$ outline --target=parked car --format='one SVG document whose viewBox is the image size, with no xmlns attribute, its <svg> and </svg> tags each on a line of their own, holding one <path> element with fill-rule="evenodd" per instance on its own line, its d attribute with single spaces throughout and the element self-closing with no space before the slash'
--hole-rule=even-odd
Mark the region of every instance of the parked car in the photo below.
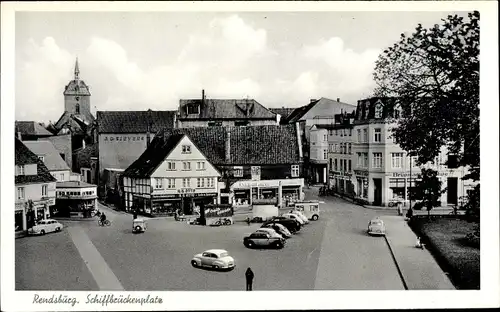
<svg viewBox="0 0 500 312">
<path fill-rule="evenodd" d="M 305 223 L 303 224 L 308 224 L 309 222 L 308 218 L 300 211 L 296 210 L 292 210 L 290 213 L 294 214 L 300 217 L 300 219 Z"/>
<path fill-rule="evenodd" d="M 44 235 L 47 233 L 54 232 L 58 232 L 62 230 L 63 226 L 62 224 L 55 220 L 51 219 L 44 219 L 46 220 L 41 220 L 37 222 L 36 223 L 29 231 L 29 233 L 35 235 L 37 234 Z"/>
<path fill-rule="evenodd" d="M 272 223 L 278 223 L 286 227 L 292 234 L 297 232 L 301 230 L 301 226 L 296 220 L 290 219 L 283 217 L 273 217 L 272 219 L 264 223 L 263 225 L 266 225 Z"/>
<path fill-rule="evenodd" d="M 308 219 L 315 221 L 319 219 L 320 210 L 319 207 L 320 202 L 318 201 L 304 201 L 300 202 L 296 202 L 295 205 L 295 210 L 301 211 Z"/>
<path fill-rule="evenodd" d="M 295 220 L 299 223 L 300 223 L 301 226 L 305 224 L 305 222 L 303 221 L 301 217 L 293 213 L 286 213 L 281 215 L 283 216 L 283 217 Z"/>
<path fill-rule="evenodd" d="M 276 223 L 269 223 L 267 224 L 263 224 L 261 228 L 269 228 L 274 229 L 277 233 L 281 234 L 281 236 L 285 238 L 289 238 L 292 237 L 292 233 L 284 226 L 282 224 Z"/>
<path fill-rule="evenodd" d="M 226 250 L 220 249 L 211 249 L 195 255 L 191 261 L 192 267 L 208 267 L 221 270 L 225 269 L 227 270 L 231 270 L 235 268 L 235 260 L 230 256 Z"/>
<path fill-rule="evenodd" d="M 280 236 L 284 238 L 286 238 L 282 236 L 284 235 L 282 235 L 278 232 L 271 228 L 260 228 L 255 231 L 258 232 L 268 233 L 273 236 L 279 235 Z"/>
<path fill-rule="evenodd" d="M 386 234 L 386 230 L 384 222 L 378 217 L 377 217 L 369 221 L 367 233 L 368 232 L 369 235 L 380 235 L 384 236 Z"/>
<path fill-rule="evenodd" d="M 274 233 L 261 231 L 257 231 L 243 238 L 243 243 L 247 248 L 262 247 L 274 247 L 280 249 L 285 246 L 285 239 L 280 235 L 275 232 Z"/>
</svg>

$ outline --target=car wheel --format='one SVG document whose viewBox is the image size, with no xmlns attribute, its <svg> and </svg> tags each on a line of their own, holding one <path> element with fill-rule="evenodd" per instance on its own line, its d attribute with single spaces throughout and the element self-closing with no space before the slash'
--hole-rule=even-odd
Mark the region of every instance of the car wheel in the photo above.
<svg viewBox="0 0 500 312">
<path fill-rule="evenodd" d="M 276 245 L 277 248 L 279 249 L 283 248 L 283 243 L 279 242 L 277 242 Z"/>
<path fill-rule="evenodd" d="M 62 230 L 58 227 L 56 227 L 55 232 L 58 232 Z"/>
<path fill-rule="evenodd" d="M 219 269 L 219 266 L 218 265 L 214 265 L 213 268 L 213 269 L 217 269 L 215 270 Z"/>
<path fill-rule="evenodd" d="M 135 229 L 136 233 L 137 232 L 141 231 L 141 227 L 140 226 L 136 226 Z"/>
<path fill-rule="evenodd" d="M 45 231 L 43 230 L 41 230 L 40 233 L 41 235 L 45 235 Z"/>
<path fill-rule="evenodd" d="M 317 221 L 319 217 L 318 215 L 313 215 L 312 218 L 313 221 Z"/>
<path fill-rule="evenodd" d="M 194 260 L 192 260 L 191 263 L 193 267 L 197 267 L 198 265 L 196 261 Z"/>
<path fill-rule="evenodd" d="M 247 247 L 250 248 L 252 248 L 254 244 L 252 243 L 254 242 L 248 241 L 247 243 Z"/>
</svg>

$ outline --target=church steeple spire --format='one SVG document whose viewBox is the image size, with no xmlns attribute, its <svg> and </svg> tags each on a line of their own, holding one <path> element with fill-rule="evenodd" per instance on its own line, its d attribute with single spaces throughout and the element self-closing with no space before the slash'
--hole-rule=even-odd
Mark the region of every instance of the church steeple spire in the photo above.
<svg viewBox="0 0 500 312">
<path fill-rule="evenodd" d="M 75 80 L 79 80 L 79 75 L 80 71 L 79 70 L 78 57 L 76 57 L 75 68 L 74 75 L 75 73 Z"/>
</svg>

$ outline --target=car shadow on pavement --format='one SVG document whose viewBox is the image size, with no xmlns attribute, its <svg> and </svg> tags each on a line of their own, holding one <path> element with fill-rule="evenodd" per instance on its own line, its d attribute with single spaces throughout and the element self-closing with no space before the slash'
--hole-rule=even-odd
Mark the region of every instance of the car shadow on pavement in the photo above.
<svg viewBox="0 0 500 312">
<path fill-rule="evenodd" d="M 230 272 L 234 270 L 235 268 L 235 267 L 228 269 L 217 269 L 205 266 L 201 267 L 197 267 L 193 269 L 205 270 L 203 271 L 220 272 Z"/>
</svg>

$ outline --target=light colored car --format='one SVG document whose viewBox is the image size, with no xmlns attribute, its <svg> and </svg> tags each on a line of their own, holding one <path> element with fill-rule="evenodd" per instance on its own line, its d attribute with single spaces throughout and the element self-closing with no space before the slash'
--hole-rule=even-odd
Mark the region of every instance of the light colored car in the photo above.
<svg viewBox="0 0 500 312">
<path fill-rule="evenodd" d="M 300 223 L 301 226 L 305 224 L 305 222 L 303 221 L 301 217 L 293 213 L 286 213 L 282 215 L 282 216 L 286 218 L 295 220 Z"/>
<path fill-rule="evenodd" d="M 369 221 L 367 233 L 368 232 L 369 235 L 380 235 L 384 236 L 386 234 L 386 230 L 384 222 L 378 217 L 377 217 Z"/>
<path fill-rule="evenodd" d="M 292 210 L 294 211 L 291 211 L 291 213 L 296 215 L 300 217 L 305 224 L 308 224 L 309 222 L 308 218 L 300 211 L 296 210 Z"/>
<path fill-rule="evenodd" d="M 272 231 L 263 231 L 261 229 L 243 238 L 243 243 L 247 248 L 262 247 L 274 247 L 280 249 L 284 247 L 286 240 L 280 235 L 275 232 L 271 235 Z"/>
<path fill-rule="evenodd" d="M 277 235 L 281 237 L 283 237 L 283 235 L 282 235 L 272 228 L 260 228 L 255 231 L 257 232 L 262 232 L 270 234 L 271 236 L 275 236 Z"/>
<path fill-rule="evenodd" d="M 211 249 L 195 255 L 191 261 L 192 267 L 211 267 L 209 268 L 224 270 L 222 269 L 231 270 L 235 268 L 235 260 L 229 255 L 227 251 L 222 249 Z"/>
<path fill-rule="evenodd" d="M 284 238 L 288 238 L 292 237 L 292 235 L 290 231 L 284 226 L 282 224 L 276 223 L 269 223 L 267 224 L 263 224 L 261 228 L 269 228 L 273 229 Z"/>
<path fill-rule="evenodd" d="M 32 234 L 36 235 L 37 234 L 44 235 L 47 233 L 54 232 L 58 232 L 62 230 L 63 229 L 63 225 L 57 221 L 52 219 L 44 219 L 46 220 L 41 220 L 36 223 L 33 227 L 33 228 L 29 230 L 29 233 Z"/>
</svg>

